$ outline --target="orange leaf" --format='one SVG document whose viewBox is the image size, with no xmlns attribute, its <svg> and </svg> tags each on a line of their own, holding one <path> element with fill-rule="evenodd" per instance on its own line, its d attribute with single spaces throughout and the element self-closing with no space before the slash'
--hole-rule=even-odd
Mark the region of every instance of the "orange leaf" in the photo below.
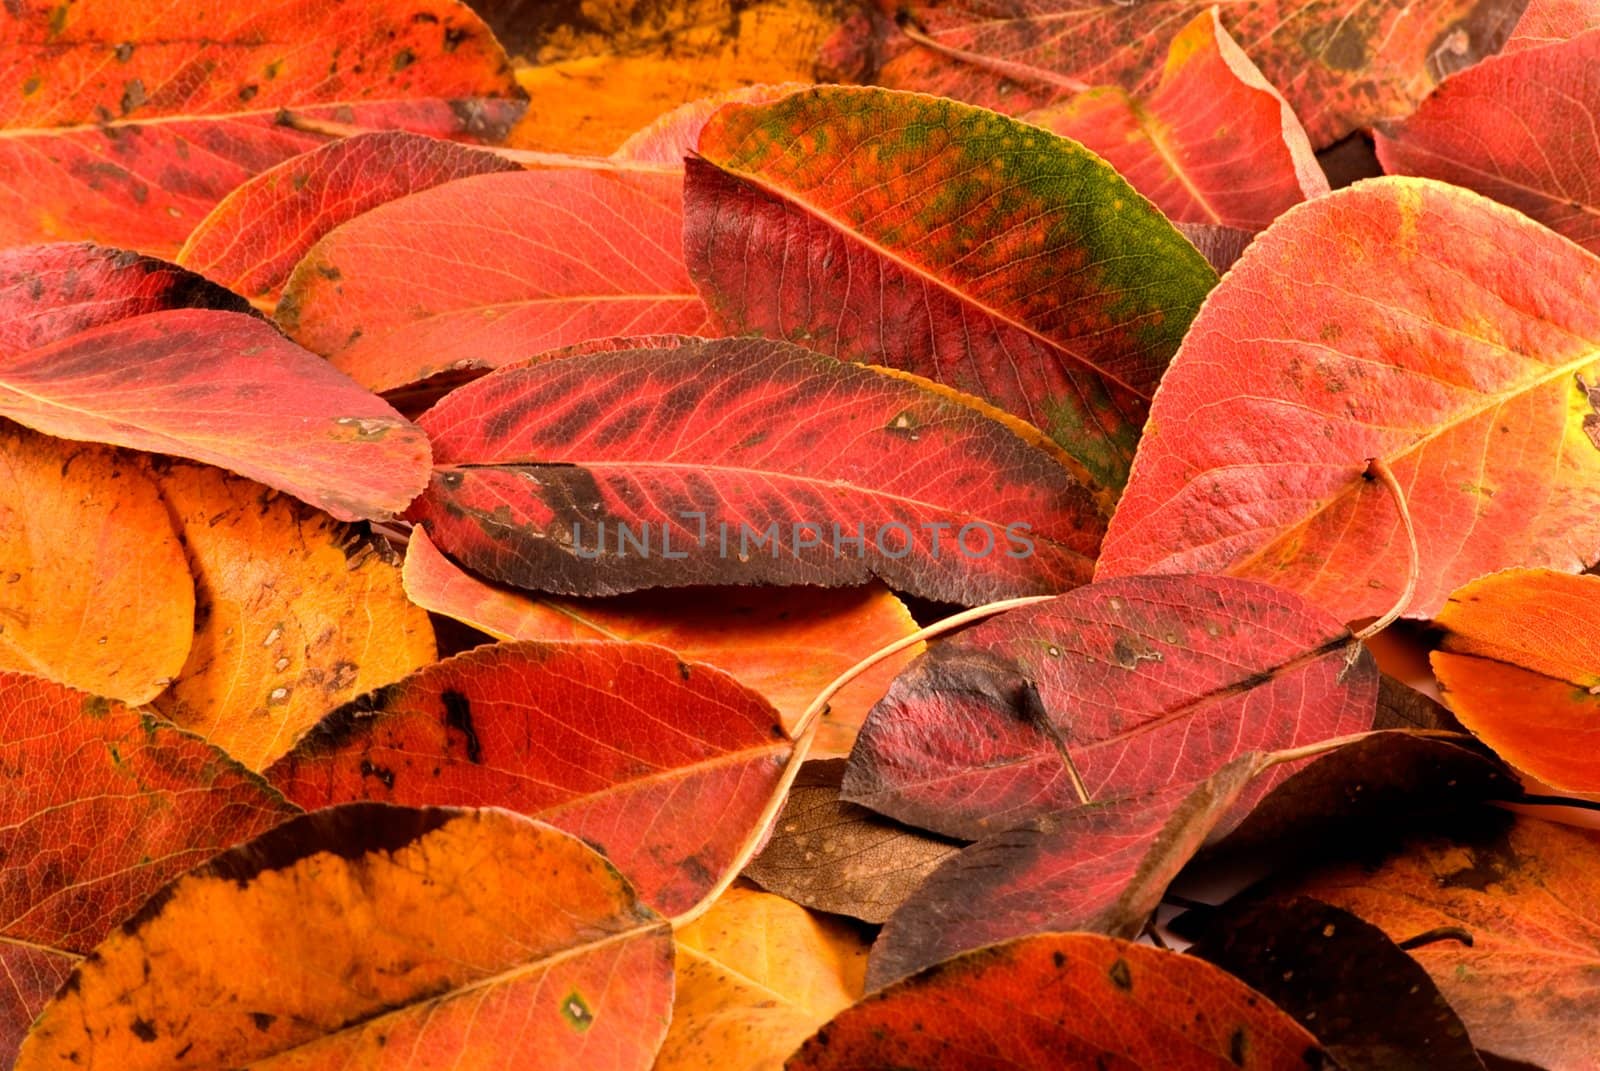
<svg viewBox="0 0 1600 1071">
<path fill-rule="evenodd" d="M 601 856 L 572 836 L 509 812 L 355 805 L 298 818 L 176 880 L 82 962 L 34 1024 L 14 1071 L 39 1071 L 68 1063 L 84 1071 L 135 1071 L 248 1066 L 261 1071 L 335 1071 L 356 1066 L 381 1071 L 411 1067 L 538 1067 L 543 1071 L 645 1071 L 661 1039 L 669 1013 L 673 978 L 671 933 Z"/>
<path fill-rule="evenodd" d="M 1600 746 L 1600 577 L 1530 569 L 1504 571 L 1473 581 L 1452 595 L 1434 621 L 1444 632 L 1441 648 L 1430 656 L 1445 702 L 1460 721 L 1515 767 L 1562 791 L 1600 794 L 1600 765 L 1594 757 Z"/>
<path fill-rule="evenodd" d="M 685 659 L 711 664 L 730 673 L 774 704 L 789 729 L 818 694 L 837 676 L 876 650 L 918 629 L 903 603 L 879 585 L 845 590 L 710 588 L 691 599 L 680 593 L 651 592 L 596 601 L 535 596 L 492 586 L 459 569 L 440 553 L 421 527 L 412 531 L 404 566 L 405 593 L 421 607 L 454 618 L 504 640 L 624 640 L 657 644 L 677 651 Z M 919 644 L 870 668 L 830 699 L 809 753 L 814 757 L 847 756 L 869 708 L 881 698 L 896 674 L 922 649 Z"/>
<path fill-rule="evenodd" d="M 178 676 L 191 647 L 196 597 L 183 551 L 157 490 L 137 457 L 103 447 L 54 439 L 0 420 L 0 669 L 20 670 L 135 704 L 149 701 Z"/>
<path fill-rule="evenodd" d="M 252 769 L 261 769 L 290 749 L 296 739 L 332 708 L 434 661 L 436 650 L 427 614 L 404 597 L 397 560 L 384 542 L 255 483 L 209 468 L 179 463 L 158 475 L 160 489 L 179 526 L 196 584 L 196 633 L 180 677 L 152 704 L 172 720 L 211 741 Z"/>
<path fill-rule="evenodd" d="M 731 887 L 703 917 L 677 930 L 677 987 L 672 1020 L 653 1071 L 764 1071 L 775 1067 L 819 1026 L 862 996 L 867 948 L 859 933 L 837 919 L 814 915 L 780 896 Z"/>
<path fill-rule="evenodd" d="M 1415 837 L 1379 867 L 1366 862 L 1333 865 L 1293 884 L 1293 891 L 1343 908 L 1384 930 L 1392 940 L 1409 944 L 1420 935 L 1431 937 L 1411 950 L 1464 1023 L 1476 1045 L 1507 1060 L 1562 1071 L 1592 1071 L 1600 1065 L 1592 1031 L 1600 1018 L 1600 929 L 1600 836 L 1542 820 L 1489 811 L 1475 814 L 1446 832 Z"/>
</svg>

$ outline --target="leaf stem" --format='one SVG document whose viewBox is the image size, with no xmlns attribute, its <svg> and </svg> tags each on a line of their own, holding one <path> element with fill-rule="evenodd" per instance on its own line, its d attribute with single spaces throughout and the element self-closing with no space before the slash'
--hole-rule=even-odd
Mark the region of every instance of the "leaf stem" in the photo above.
<svg viewBox="0 0 1600 1071">
<path fill-rule="evenodd" d="M 1406 584 L 1398 599 L 1385 614 L 1355 634 L 1356 640 L 1365 641 L 1385 629 L 1402 615 L 1414 596 L 1420 578 L 1420 553 L 1415 530 L 1405 493 L 1389 466 L 1381 457 L 1369 458 L 1365 475 L 1380 481 L 1386 486 L 1395 501 L 1408 541 L 1408 570 Z"/>
<path fill-rule="evenodd" d="M 920 629 L 877 650 L 839 675 L 818 694 L 798 718 L 790 735 L 796 744 L 767 805 L 739 854 L 729 865 L 719 880 L 698 902 L 670 921 L 675 931 L 700 918 L 733 883 L 766 842 L 813 742 L 821 714 L 827 710 L 830 699 L 851 682 L 876 664 L 913 645 L 978 620 L 1010 610 L 1053 599 L 1053 594 L 1001 600 L 965 610 Z"/>
</svg>

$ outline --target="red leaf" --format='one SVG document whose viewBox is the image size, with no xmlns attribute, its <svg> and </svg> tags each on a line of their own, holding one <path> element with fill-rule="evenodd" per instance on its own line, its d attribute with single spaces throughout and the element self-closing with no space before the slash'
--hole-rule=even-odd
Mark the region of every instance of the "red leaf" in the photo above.
<svg viewBox="0 0 1600 1071">
<path fill-rule="evenodd" d="M 1241 753 L 1292 748 L 1372 727 L 1379 677 L 1367 653 L 1335 620 L 1288 592 L 1225 577 L 1131 577 L 1092 585 L 994 618 L 932 648 L 897 681 L 863 726 L 844 781 L 844 797 L 903 821 L 952 836 L 974 839 L 1080 804 L 1061 755 L 1070 754 L 1091 800 L 1107 800 L 1196 785 Z M 1287 773 L 1283 766 L 1251 784 L 1232 815 L 1242 815 Z"/>
<path fill-rule="evenodd" d="M 1109 0 L 912 0 L 908 3 L 881 3 L 934 47 L 892 30 L 887 41 L 876 42 L 853 27 L 841 32 L 826 50 L 832 64 L 843 69 L 867 67 L 870 79 L 890 87 L 933 93 L 1021 113 L 1056 101 L 1091 84 L 1116 84 L 1139 96 L 1149 93 L 1158 81 L 1169 36 L 1210 4 L 1205 0 L 1154 0 L 1138 4 Z M 1519 5 L 1446 0 L 1419 9 L 1405 0 L 1376 3 L 1343 0 L 1322 4 L 1282 0 L 1227 6 L 1228 31 L 1298 112 L 1313 142 L 1320 148 L 1376 120 L 1404 114 L 1443 77 L 1493 53 L 1511 30 Z M 876 50 L 888 55 L 873 72 Z"/>
<path fill-rule="evenodd" d="M 151 312 L 185 307 L 248 311 L 248 303 L 235 294 L 173 264 L 132 252 L 81 243 L 34 246 L 0 251 L 0 360 L 68 337 L 80 331 Z"/>
<path fill-rule="evenodd" d="M 680 914 L 707 893 L 744 848 L 768 805 L 792 748 L 771 705 L 716 668 L 681 661 L 663 647 L 590 641 L 575 643 L 531 642 L 482 648 L 429 667 L 330 714 L 266 772 L 267 779 L 307 810 L 364 799 L 411 805 L 498 806 L 542 818 L 596 845 L 639 889 L 641 898 L 665 915 Z"/>
<path fill-rule="evenodd" d="M 425 525 L 436 545 L 475 571 L 510 584 L 565 594 L 609 594 L 653 586 L 778 583 L 846 586 L 878 576 L 891 586 L 933 599 L 975 604 L 1006 596 L 1059 590 L 1082 581 L 1096 548 L 1101 521 L 1090 496 L 1039 443 L 1038 432 L 901 374 L 845 364 L 775 340 L 683 340 L 675 348 L 644 340 L 638 349 L 593 352 L 502 369 L 454 392 L 420 420 L 435 445 L 437 467 L 429 489 L 407 516 Z"/>
<path fill-rule="evenodd" d="M 685 246 L 691 269 L 719 328 L 730 334 L 757 333 L 789 339 L 844 359 L 900 368 L 981 397 L 1039 426 L 1111 493 L 1122 487 L 1149 396 L 1216 275 L 1192 246 L 1101 159 L 1072 142 L 992 113 L 917 95 L 844 87 L 823 87 L 762 106 L 727 105 L 708 121 L 686 173 Z"/>
<path fill-rule="evenodd" d="M 91 949 L 151 895 L 175 877 L 222 850 L 274 827 L 296 811 L 257 777 L 202 740 L 123 705 L 23 674 L 0 671 L 0 769 L 7 771 L 6 791 L 0 794 L 0 979 L 0 1062 L 9 1065 L 27 1025 L 79 956 Z"/>
<path fill-rule="evenodd" d="M 1386 172 L 1433 178 L 1470 188 L 1521 211 L 1592 251 L 1600 254 L 1600 28 L 1567 41 L 1489 59 L 1447 80 L 1425 100 L 1413 115 L 1377 130 L 1376 149 Z"/>
<path fill-rule="evenodd" d="M 83 237 L 169 256 L 219 199 L 249 176 L 323 142 L 278 124 L 280 109 L 370 127 L 399 126 L 436 134 L 479 134 L 506 130 L 522 108 L 519 98 L 505 55 L 486 28 L 465 6 L 445 0 L 416 0 L 397 7 L 378 0 L 355 0 L 335 6 L 304 0 L 259 7 L 181 0 L 149 10 L 111 3 L 58 4 L 53 0 L 18 0 L 0 10 L 0 39 L 8 42 L 8 60 L 0 76 L 0 173 L 8 176 L 0 195 L 0 243 Z"/>
<path fill-rule="evenodd" d="M 1501 51 L 1507 55 L 1527 49 L 1568 40 L 1586 31 L 1600 26 L 1600 11 L 1591 0 L 1529 0 L 1510 37 Z"/>
<path fill-rule="evenodd" d="M 1313 1037 L 1280 1010 L 1236 979 L 1200 959 L 1091 934 L 1046 933 L 970 952 L 865 998 L 822 1027 L 785 1065 L 787 1071 L 898 1071 L 905 1068 L 937 1068 L 941 1071 L 1062 1071 L 1066 1069 L 1115 1068 L 1119 1071 L 1313 1071 L 1334 1066 Z"/>
<path fill-rule="evenodd" d="M 1084 144 L 1107 160 L 1174 222 L 1218 224 L 1259 231 L 1291 205 L 1329 191 L 1327 180 L 1293 111 L 1222 27 L 1215 7 L 1197 14 L 1173 39 L 1160 83 L 1142 100 L 1116 88 L 1090 90 L 1060 105 L 1027 116 L 1027 120 Z"/>
<path fill-rule="evenodd" d="M 519 170 L 519 166 L 494 154 L 399 130 L 344 138 L 291 159 L 244 182 L 226 196 L 192 232 L 177 257 L 178 262 L 249 297 L 274 301 L 294 266 L 318 239 L 339 225 L 389 201 L 469 175 Z"/>
<path fill-rule="evenodd" d="M 430 459 L 425 435 L 386 404 L 252 316 L 200 309 L 169 309 L 106 324 L 5 360 L 0 366 L 0 415 L 61 438 L 95 441 L 194 459 L 221 466 L 296 496 L 342 520 L 385 517 L 403 509 L 423 486 Z"/>
<path fill-rule="evenodd" d="M 1406 494 L 1419 541 L 1421 578 L 1408 612 L 1431 616 L 1460 583 L 1513 563 L 1578 571 L 1594 560 L 1600 540 L 1600 452 L 1584 430 L 1584 413 L 1594 413 L 1583 385 L 1600 379 L 1600 260 L 1525 218 L 1471 193 L 1425 180 L 1389 178 L 1362 183 L 1296 207 L 1255 240 L 1208 301 L 1164 380 L 1131 481 L 1110 526 L 1098 574 L 1226 572 L 1289 587 L 1346 621 L 1387 612 L 1405 585 L 1409 553 L 1397 506 L 1383 482 L 1367 478 L 1370 458 L 1384 459 Z"/>
<path fill-rule="evenodd" d="M 623 334 L 708 333 L 705 309 L 688 278 L 682 255 L 681 177 L 672 171 L 552 169 L 466 178 L 383 205 L 336 229 L 311 249 L 286 285 L 277 316 L 291 336 L 373 390 L 389 390 L 455 367 L 496 367 L 577 342 Z"/>
</svg>

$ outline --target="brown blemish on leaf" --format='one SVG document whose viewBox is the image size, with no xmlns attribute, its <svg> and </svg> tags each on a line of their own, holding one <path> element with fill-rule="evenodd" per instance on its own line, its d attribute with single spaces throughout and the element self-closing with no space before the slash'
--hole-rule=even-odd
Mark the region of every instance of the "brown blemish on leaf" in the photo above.
<svg viewBox="0 0 1600 1071">
<path fill-rule="evenodd" d="M 465 739 L 467 759 L 471 762 L 479 765 L 483 761 L 481 746 L 472 718 L 470 702 L 464 693 L 454 690 L 444 690 L 440 697 L 445 709 L 445 723 L 447 727 L 462 734 Z"/>
<path fill-rule="evenodd" d="M 1123 991 L 1131 991 L 1133 987 L 1133 982 L 1130 968 L 1126 960 L 1120 957 L 1113 962 L 1108 971 L 1108 977 L 1116 988 Z"/>
</svg>

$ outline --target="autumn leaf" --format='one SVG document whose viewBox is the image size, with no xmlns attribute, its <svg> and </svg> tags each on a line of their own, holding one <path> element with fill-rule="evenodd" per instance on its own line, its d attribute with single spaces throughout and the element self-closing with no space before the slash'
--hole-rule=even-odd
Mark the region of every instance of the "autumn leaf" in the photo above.
<svg viewBox="0 0 1600 1071">
<path fill-rule="evenodd" d="M 63 243 L 0 250 L 0 360 L 5 360 L 88 329 L 164 309 L 195 308 L 245 312 L 250 308 L 239 296 L 173 264 L 124 250 L 106 248 L 87 243 Z"/>
<path fill-rule="evenodd" d="M 686 173 L 685 247 L 690 269 L 721 332 L 786 338 L 844 359 L 904 369 L 988 400 L 1042 428 L 1107 490 L 1121 489 L 1151 392 L 1216 275 L 1194 248 L 1105 162 L 1075 143 L 981 109 L 911 94 L 824 86 L 768 105 L 727 105 L 708 121 Z"/>
<path fill-rule="evenodd" d="M 456 367 L 498 367 L 589 339 L 657 333 L 709 334 L 705 308 L 689 280 L 682 252 L 682 178 L 672 170 L 546 169 L 459 179 L 379 206 L 331 231 L 307 253 L 287 282 L 276 316 L 290 336 L 373 390 L 386 391 Z"/>
<path fill-rule="evenodd" d="M 1135 98 L 1117 87 L 1091 90 L 1060 104 L 1025 116 L 1028 121 L 1075 140 L 1102 156 L 1172 221 L 1217 224 L 1259 231 L 1290 206 L 1329 191 L 1327 180 L 1293 111 L 1222 27 L 1216 7 L 1198 13 L 1173 38 L 1160 82 L 1145 99 Z"/>
<path fill-rule="evenodd" d="M 1600 939 L 1594 921 L 1600 896 L 1600 843 L 1596 834 L 1537 819 L 1493 811 L 1468 815 L 1437 833 L 1416 835 L 1378 866 L 1331 862 L 1302 879 L 1284 880 L 1281 890 L 1331 903 L 1382 929 L 1392 940 L 1406 944 L 1466 1026 L 1476 1046 L 1495 1055 L 1557 1071 L 1584 1071 L 1598 1066 L 1590 1030 L 1600 1011 Z"/>
<path fill-rule="evenodd" d="M 505 55 L 486 28 L 465 6 L 448 0 L 358 0 L 332 7 L 313 0 L 294 0 L 264 8 L 185 0 L 150 9 L 106 1 L 19 0 L 0 11 L 0 39 L 8 43 L 0 70 L 0 169 L 9 179 L 0 190 L 0 246 L 79 237 L 171 257 L 197 222 L 240 182 L 326 140 L 279 123 L 282 110 L 368 127 L 400 127 L 443 136 L 501 136 L 523 110 Z"/>
<path fill-rule="evenodd" d="M 995 617 L 935 646 L 897 680 L 863 727 L 844 780 L 844 798 L 918 827 L 973 840 L 1084 803 L 1072 774 L 1076 770 L 1088 800 L 1112 800 L 1200 784 L 1241 753 L 1292 748 L 1371 729 L 1378 676 L 1369 656 L 1336 621 L 1287 591 L 1222 577 L 1133 577 L 1099 583 Z M 1283 766 L 1254 782 L 1236 806 L 1234 822 L 1287 773 Z"/>
<path fill-rule="evenodd" d="M 681 0 L 644 6 L 630 0 L 592 0 L 578 8 L 522 0 L 475 0 L 474 5 L 520 63 L 516 80 L 529 96 L 528 114 L 511 133 L 508 144 L 527 149 L 603 154 L 616 150 L 631 134 L 678 106 L 718 93 L 755 84 L 817 81 L 818 53 L 828 37 L 862 0 Z"/>
<path fill-rule="evenodd" d="M 867 947 L 858 933 L 840 921 L 815 915 L 781 897 L 734 887 L 725 892 L 704 916 L 677 930 L 677 984 L 671 1024 L 653 1071 L 763 1071 L 777 1067 L 815 1029 L 861 997 Z"/>
<path fill-rule="evenodd" d="M 1376 135 L 1377 152 L 1386 172 L 1434 178 L 1471 189 L 1509 205 L 1592 251 L 1600 254 L 1600 185 L 1593 180 L 1600 163 L 1600 131 L 1595 122 L 1600 110 L 1600 82 L 1593 73 L 1600 64 L 1600 28 L 1566 41 L 1491 58 L 1441 84 L 1412 115 L 1380 127 Z"/>
<path fill-rule="evenodd" d="M 1388 611 L 1405 586 L 1410 554 L 1394 495 L 1369 473 L 1369 458 L 1385 461 L 1408 500 L 1420 548 L 1420 582 L 1407 612 L 1422 617 L 1437 611 L 1451 591 L 1474 576 L 1514 564 L 1579 571 L 1593 559 L 1600 525 L 1600 452 L 1584 431 L 1600 336 L 1600 261 L 1523 217 L 1469 192 L 1426 180 L 1387 178 L 1358 184 L 1292 209 L 1255 240 L 1208 301 L 1164 380 L 1129 484 L 1110 526 L 1096 574 L 1223 572 L 1288 587 L 1345 621 Z"/>
<path fill-rule="evenodd" d="M 209 740 L 252 769 L 261 769 L 289 750 L 300 734 L 343 703 L 434 661 L 436 650 L 427 614 L 405 598 L 397 559 L 386 543 L 252 482 L 209 468 L 181 464 L 164 467 L 157 476 L 160 493 L 176 522 L 194 577 L 196 630 L 188 658 L 174 683 L 151 704 L 175 723 Z"/>
<path fill-rule="evenodd" d="M 639 903 L 624 878 L 577 838 L 509 812 L 354 805 L 304 816 L 223 855 L 173 882 L 83 961 L 35 1022 L 15 1067 L 19 1071 L 73 1064 L 89 1071 L 234 1066 L 303 1071 L 414 1066 L 417 1054 L 473 1068 L 507 1060 L 549 1068 L 647 1069 L 666 1026 L 673 991 L 672 941 L 668 925 Z"/>
<path fill-rule="evenodd" d="M 910 1067 L 971 1071 L 999 1067 L 1030 1071 L 1071 1067 L 1113 1066 L 1131 1071 L 1221 1071 L 1232 1069 L 1330 1068 L 1334 1065 L 1312 1036 L 1281 1011 L 1239 981 L 1199 959 L 1097 935 L 1048 933 L 1030 936 L 964 954 L 871 995 L 822 1027 L 785 1066 L 790 1071 L 882 1071 Z"/>
<path fill-rule="evenodd" d="M 254 300 L 274 305 L 294 266 L 319 239 L 339 225 L 389 201 L 470 175 L 519 170 L 519 165 L 487 152 L 399 130 L 346 137 L 286 160 L 238 185 L 195 227 L 176 256 L 177 262 Z"/>
<path fill-rule="evenodd" d="M 388 405 L 251 315 L 206 309 L 173 308 L 108 323 L 8 357 L 0 367 L 0 415 L 49 434 L 175 455 L 214 464 L 287 492 L 343 520 L 387 517 L 404 508 L 421 488 L 430 461 L 426 437 Z"/>
<path fill-rule="evenodd" d="M 842 760 L 808 761 L 800 771 L 773 826 L 772 834 L 758 855 L 743 870 L 744 877 L 803 906 L 883 924 L 940 864 L 960 850 L 959 844 L 892 821 L 858 805 L 840 800 L 840 786 L 845 764 Z"/>
<path fill-rule="evenodd" d="M 108 448 L 50 438 L 0 419 L 0 668 L 38 675 L 101 695 L 140 704 L 153 698 L 180 674 L 192 644 L 196 596 L 182 547 L 156 488 L 137 458 Z"/>
<path fill-rule="evenodd" d="M 1103 523 L 1089 494 L 1024 425 L 904 375 L 839 362 L 785 343 L 766 340 L 645 340 L 617 349 L 505 367 L 456 391 L 419 419 L 433 444 L 437 466 L 429 488 L 408 514 L 442 550 L 470 569 L 499 582 L 561 594 L 614 594 L 646 587 L 715 584 L 856 585 L 876 576 L 892 587 L 924 597 L 967 604 L 1070 587 L 1086 575 Z"/>
<path fill-rule="evenodd" d="M 987 4 L 966 0 L 902 0 L 880 6 L 894 9 L 912 34 L 890 29 L 883 44 L 841 31 L 824 52 L 839 69 L 865 68 L 871 80 L 890 87 L 935 93 L 1006 110 L 1026 110 L 1050 103 L 1089 84 L 1116 84 L 1137 95 L 1149 92 L 1160 78 L 1164 48 L 1178 28 L 1211 5 L 1203 0 L 1165 0 L 1128 5 L 1105 0 L 1047 0 L 1025 4 Z M 1224 25 L 1299 114 L 1315 146 L 1322 147 L 1377 120 L 1407 113 L 1439 80 L 1497 51 L 1521 12 L 1518 5 L 1446 0 L 1419 11 L 1399 0 L 1373 5 L 1340 0 L 1334 4 L 1266 3 L 1226 6 Z M 875 64 L 874 47 L 888 58 Z"/>
<path fill-rule="evenodd" d="M 1256 989 L 1313 1032 L 1344 1071 L 1483 1071 L 1484 1066 L 1467 1036 L 1466 1029 L 1426 973 L 1379 929 L 1340 909 L 1311 899 L 1293 899 L 1224 915 L 1189 951 L 1223 968 Z"/>
<path fill-rule="evenodd" d="M 723 668 L 775 706 L 787 730 L 793 730 L 804 711 L 829 683 L 883 646 L 916 631 L 917 625 L 901 602 L 877 584 L 849 590 L 707 588 L 687 600 L 682 592 L 655 592 L 586 601 L 535 596 L 486 584 L 455 566 L 437 550 L 423 528 L 410 533 L 403 572 L 406 595 L 420 607 L 459 620 L 501 640 L 620 640 L 656 644 L 676 651 L 682 658 Z M 899 655 L 881 660 L 831 697 L 819 721 L 809 754 L 817 758 L 847 755 L 870 707 L 883 695 L 893 677 L 921 650 L 916 644 Z"/>
<path fill-rule="evenodd" d="M 364 799 L 400 804 L 504 807 L 550 821 L 599 849 L 639 888 L 641 899 L 664 914 L 679 915 L 709 893 L 750 842 L 793 749 L 770 705 L 717 669 L 682 662 L 670 651 L 649 644 L 528 642 L 477 649 L 431 666 L 331 713 L 265 773 L 269 781 L 307 810 Z"/>
<path fill-rule="evenodd" d="M 212 746 L 153 717 L 109 700 L 23 674 L 0 670 L 0 770 L 6 771 L 6 791 L 0 794 L 0 982 L 0 1061 L 9 1065 L 28 1025 L 78 960 L 171 879 L 222 850 L 273 828 L 297 811 L 264 782 Z"/>
<path fill-rule="evenodd" d="M 1547 570 L 1508 570 L 1473 581 L 1451 596 L 1435 619 L 1444 636 L 1431 659 L 1445 702 L 1463 724 L 1514 766 L 1562 792 L 1600 794 L 1600 773 L 1593 744 L 1600 743 L 1600 577 L 1557 573 Z"/>
<path fill-rule="evenodd" d="M 1588 30 L 1600 27 L 1600 13 L 1589 0 L 1529 0 L 1501 52 L 1507 54 L 1568 40 Z"/>
<path fill-rule="evenodd" d="M 867 982 L 874 990 L 960 953 L 1038 931 L 1083 931 L 1131 939 L 1138 937 L 1167 888 L 1266 763 L 1258 752 L 1236 757 L 1198 785 L 1180 784 L 1141 796 L 1089 804 L 1058 817 L 1044 816 L 984 837 L 943 862 L 891 916 L 873 947 Z"/>
</svg>

